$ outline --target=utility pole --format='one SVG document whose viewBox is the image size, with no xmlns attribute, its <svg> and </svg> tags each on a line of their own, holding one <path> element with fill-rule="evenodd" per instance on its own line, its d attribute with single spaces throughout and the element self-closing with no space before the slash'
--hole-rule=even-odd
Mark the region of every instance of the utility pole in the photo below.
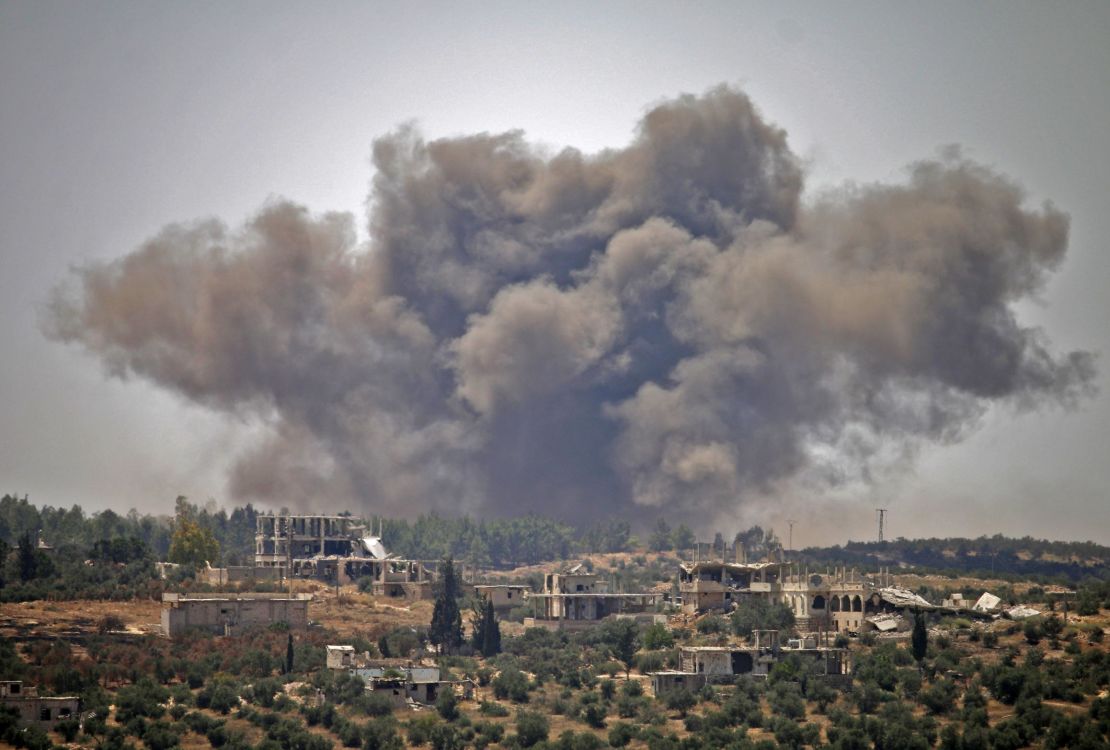
<svg viewBox="0 0 1110 750">
<path fill-rule="evenodd" d="M 889 509 L 881 508 L 876 509 L 878 516 L 878 542 L 884 542 L 884 524 L 885 516 Z"/>
<path fill-rule="evenodd" d="M 285 552 L 289 561 L 289 567 L 285 568 L 285 574 L 289 583 L 289 599 L 293 598 L 293 516 L 285 516 Z"/>
<path fill-rule="evenodd" d="M 795 520 L 789 519 L 787 520 L 788 526 L 788 551 L 793 551 L 792 536 L 793 528 L 796 522 Z"/>
</svg>

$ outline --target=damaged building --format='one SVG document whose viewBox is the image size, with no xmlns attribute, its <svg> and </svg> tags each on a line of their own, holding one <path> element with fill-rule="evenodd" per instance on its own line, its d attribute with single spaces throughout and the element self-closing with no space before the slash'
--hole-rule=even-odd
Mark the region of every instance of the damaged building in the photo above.
<svg viewBox="0 0 1110 750">
<path fill-rule="evenodd" d="M 433 580 L 439 561 L 401 559 L 389 554 L 382 543 L 381 533 L 371 534 L 363 522 L 348 516 L 308 515 L 279 515 L 265 514 L 256 517 L 255 566 L 259 571 L 277 571 L 276 577 L 313 579 L 343 584 L 366 578 L 373 580 L 371 593 L 378 596 L 398 597 L 414 600 L 431 598 Z"/>
<path fill-rule="evenodd" d="M 785 646 L 780 644 L 778 630 L 755 630 L 749 644 L 720 646 L 688 646 L 680 648 L 680 669 L 650 673 L 656 696 L 680 688 L 696 690 L 708 683 L 728 683 L 739 677 L 762 679 L 769 676 L 774 665 L 790 658 L 796 658 L 811 676 L 823 679 L 837 687 L 848 687 L 851 682 L 852 667 L 848 649 L 819 644 L 816 638 L 790 640 Z"/>
<path fill-rule="evenodd" d="M 367 692 L 388 696 L 397 709 L 415 704 L 432 705 L 444 691 L 451 691 L 463 699 L 473 699 L 474 686 L 470 679 L 454 680 L 443 679 L 441 671 L 438 667 L 420 665 L 400 659 L 378 659 L 366 661 L 359 666 L 349 668 L 329 665 L 332 669 L 343 669 L 363 679 Z M 350 649 L 353 653 L 353 648 L 337 646 L 328 649 Z"/>
<path fill-rule="evenodd" d="M 533 605 L 533 616 L 524 618 L 525 627 L 542 627 L 550 629 L 583 629 L 593 626 L 607 618 L 626 617 L 649 623 L 666 620 L 665 616 L 654 612 L 663 595 L 657 592 L 619 593 L 609 591 L 608 582 L 596 574 L 585 572 L 580 564 L 561 573 L 546 574 L 543 591 L 539 593 L 527 593 L 526 598 Z"/>
<path fill-rule="evenodd" d="M 713 611 L 730 611 L 747 601 L 758 600 L 786 605 L 791 611 L 799 631 L 858 632 L 864 625 L 867 615 L 881 612 L 879 590 L 889 579 L 889 574 L 881 570 L 875 581 L 864 576 L 857 570 L 839 567 L 816 573 L 794 564 L 778 561 L 746 562 L 740 554 L 738 561 L 716 560 L 699 560 L 682 563 L 679 570 L 678 589 L 684 613 L 691 614 Z"/>
<path fill-rule="evenodd" d="M 794 615 L 797 628 L 802 631 L 860 632 L 866 617 L 879 612 L 879 600 L 876 595 L 877 583 L 861 574 L 857 569 L 840 567 L 828 569 L 821 575 L 794 565 L 784 577 L 779 600 L 790 608 Z M 879 578 L 885 580 L 886 573 L 880 571 Z"/>
<path fill-rule="evenodd" d="M 714 610 L 730 610 L 744 597 L 752 596 L 772 598 L 780 591 L 781 570 L 786 566 L 782 563 L 770 562 L 729 562 L 722 560 L 703 560 L 680 565 L 678 588 L 682 601 L 683 611 L 689 614 Z"/>
<path fill-rule="evenodd" d="M 20 681 L 0 681 L 0 705 L 11 708 L 18 712 L 20 722 L 26 725 L 37 725 L 46 730 L 53 730 L 58 722 L 70 719 L 80 719 L 80 699 L 75 696 L 43 696 L 38 694 L 37 688 L 25 685 Z"/>
</svg>

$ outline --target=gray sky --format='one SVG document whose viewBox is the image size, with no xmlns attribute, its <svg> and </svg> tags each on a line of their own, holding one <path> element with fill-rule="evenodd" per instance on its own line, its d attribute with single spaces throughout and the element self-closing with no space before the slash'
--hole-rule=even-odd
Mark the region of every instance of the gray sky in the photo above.
<svg viewBox="0 0 1110 750">
<path fill-rule="evenodd" d="M 1 3 L 0 12 L 0 344 L 6 354 L 0 367 L 0 487 L 46 504 L 168 512 L 177 494 L 228 501 L 226 475 L 230 462 L 266 425 L 207 411 L 140 379 L 114 380 L 92 356 L 43 338 L 38 322 L 44 301 L 73 265 L 124 256 L 169 223 L 214 216 L 235 227 L 274 197 L 286 197 L 317 211 L 351 211 L 365 240 L 371 140 L 411 120 L 430 138 L 521 129 L 530 141 L 589 152 L 626 146 L 649 106 L 682 93 L 701 93 L 722 82 L 741 87 L 769 121 L 783 127 L 807 169 L 807 197 L 844 183 L 900 182 L 908 165 L 950 144 L 1024 185 L 1030 207 L 1048 199 L 1072 217 L 1068 254 L 1036 304 L 1022 303 L 1022 323 L 1044 326 L 1058 352 L 1080 348 L 1099 352 L 1098 394 L 1073 412 L 1050 406 L 1029 413 L 994 406 L 970 438 L 948 446 L 925 446 L 912 469 L 864 486 L 750 507 L 743 519 L 785 528 L 784 518 L 797 518 L 796 546 L 872 537 L 875 506 L 889 507 L 889 534 L 911 536 L 1001 533 L 1110 542 L 1107 368 L 1110 264 L 1102 239 L 1110 234 L 1110 135 L 1110 6 L 1104 3 L 906 4 L 570 4 L 116 3 Z"/>
</svg>

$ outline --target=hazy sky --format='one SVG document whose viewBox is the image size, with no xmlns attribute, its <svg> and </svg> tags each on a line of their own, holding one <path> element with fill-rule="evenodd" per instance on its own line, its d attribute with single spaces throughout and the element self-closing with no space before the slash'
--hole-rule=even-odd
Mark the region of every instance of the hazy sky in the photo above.
<svg viewBox="0 0 1110 750">
<path fill-rule="evenodd" d="M 0 420 L 0 490 L 28 494 L 38 503 L 165 512 L 178 494 L 231 502 L 225 480 L 231 460 L 264 428 L 254 420 L 210 412 L 139 379 L 112 379 L 96 358 L 43 337 L 39 320 L 52 287 L 71 280 L 70 267 L 125 256 L 169 223 L 215 216 L 234 227 L 279 196 L 319 211 L 348 211 L 365 240 L 372 140 L 413 120 L 428 138 L 520 129 L 531 142 L 592 152 L 629 145 L 640 117 L 658 101 L 728 83 L 748 93 L 765 119 L 782 127 L 807 168 L 805 199 L 844 183 L 904 182 L 907 165 L 952 144 L 1024 186 L 1030 208 L 1049 200 L 1072 218 L 1068 254 L 1036 304 L 1021 305 L 1022 322 L 1045 327 L 1057 351 L 1084 349 L 1099 353 L 1098 393 L 1075 410 L 991 408 L 971 437 L 952 445 L 924 447 L 912 468 L 868 486 L 747 508 L 738 520 L 784 528 L 795 517 L 795 546 L 872 537 L 875 506 L 888 507 L 890 536 L 1009 534 L 1110 542 L 1110 394 L 1109 260 L 1103 242 L 1110 233 L 1110 6 L 1105 3 L 892 4 L 598 3 L 93 3 L 3 2 L 0 6 Z"/>
</svg>

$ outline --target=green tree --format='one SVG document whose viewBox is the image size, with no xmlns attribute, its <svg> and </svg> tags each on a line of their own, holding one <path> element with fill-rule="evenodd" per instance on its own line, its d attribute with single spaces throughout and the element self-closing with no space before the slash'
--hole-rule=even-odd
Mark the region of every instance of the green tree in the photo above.
<svg viewBox="0 0 1110 750">
<path fill-rule="evenodd" d="M 666 706 L 672 710 L 678 711 L 681 717 L 685 717 L 687 713 L 697 702 L 697 698 L 692 692 L 685 688 L 679 688 L 674 690 L 667 692 L 665 699 Z"/>
<path fill-rule="evenodd" d="M 634 621 L 626 619 L 620 619 L 608 622 L 603 626 L 602 639 L 612 652 L 615 658 L 624 664 L 627 680 L 636 653 L 639 649 L 639 636 L 638 629 Z"/>
<path fill-rule="evenodd" d="M 456 650 L 463 640 L 461 614 L 458 603 L 461 592 L 461 584 L 454 567 L 452 559 L 448 556 L 440 572 L 437 595 L 433 609 L 431 625 L 429 631 L 429 641 L 448 654 Z"/>
<path fill-rule="evenodd" d="M 924 615 L 919 611 L 915 613 L 914 624 L 911 639 L 912 650 L 914 658 L 919 664 L 924 660 L 927 652 L 928 638 Z"/>
<path fill-rule="evenodd" d="M 641 638 L 643 647 L 649 650 L 656 650 L 672 648 L 674 645 L 674 636 L 670 629 L 663 623 L 654 623 L 645 630 Z"/>
<path fill-rule="evenodd" d="M 186 503 L 181 502 L 185 498 L 178 498 L 178 512 L 174 522 L 174 528 L 168 555 L 169 562 L 201 568 L 207 563 L 214 562 L 218 564 L 220 554 L 219 545 L 210 528 L 201 525 Z"/>
<path fill-rule="evenodd" d="M 293 671 L 295 654 L 293 637 L 292 633 L 289 633 L 287 643 L 285 667 L 285 673 L 290 675 Z"/>
<path fill-rule="evenodd" d="M 474 628 L 470 645 L 485 657 L 491 657 L 501 652 L 501 640 L 500 627 L 495 615 L 493 604 L 490 599 L 482 599 L 474 609 Z"/>
<path fill-rule="evenodd" d="M 681 523 L 674 531 L 672 535 L 672 542 L 673 548 L 680 551 L 692 548 L 696 542 L 696 538 L 693 532 L 685 523 Z"/>
<path fill-rule="evenodd" d="M 753 630 L 778 630 L 784 634 L 794 628 L 795 620 L 791 607 L 779 602 L 772 602 L 762 599 L 749 599 L 742 602 L 731 616 L 731 621 L 734 632 L 738 635 L 744 637 L 750 637 Z"/>
<path fill-rule="evenodd" d="M 517 739 L 521 747 L 530 747 L 546 740 L 549 733 L 549 722 L 543 714 L 537 712 L 521 710 L 517 716 Z"/>
<path fill-rule="evenodd" d="M 26 532 L 18 539 L 18 566 L 20 579 L 25 582 L 34 579 L 38 573 L 38 556 L 30 532 Z"/>
<path fill-rule="evenodd" d="M 648 542 L 649 548 L 653 551 L 666 551 L 672 549 L 673 545 L 671 533 L 671 528 L 665 519 L 661 518 L 657 521 L 655 529 L 650 536 Z"/>
</svg>

